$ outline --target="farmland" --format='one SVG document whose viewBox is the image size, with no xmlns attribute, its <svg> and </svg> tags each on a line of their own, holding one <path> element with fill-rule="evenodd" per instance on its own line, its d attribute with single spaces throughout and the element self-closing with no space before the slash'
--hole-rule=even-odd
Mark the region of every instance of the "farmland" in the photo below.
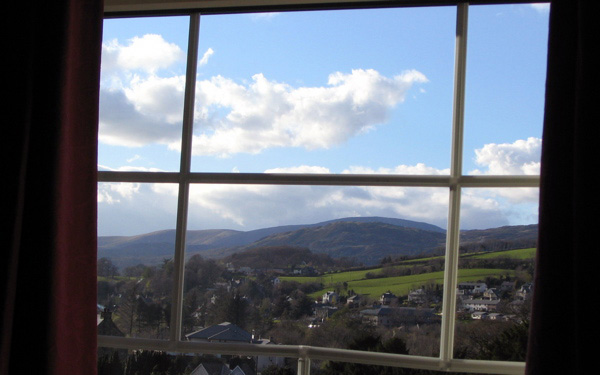
<svg viewBox="0 0 600 375">
<path fill-rule="evenodd" d="M 343 295 L 345 290 L 350 290 L 357 294 L 377 297 L 386 291 L 390 291 L 399 296 L 406 296 L 411 289 L 419 288 L 424 285 L 443 285 L 444 271 L 426 272 L 401 276 L 388 276 L 391 270 L 399 271 L 412 269 L 417 264 L 428 264 L 434 261 L 440 262 L 442 257 L 429 257 L 427 258 L 413 259 L 389 266 L 367 269 L 331 273 L 312 277 L 300 277 L 288 276 L 280 277 L 280 281 L 293 281 L 301 283 L 320 283 L 323 288 L 310 294 L 311 298 L 317 298 L 329 290 L 339 290 Z M 515 269 L 495 268 L 469 268 L 459 270 L 458 277 L 459 282 L 483 280 L 487 278 L 514 277 Z M 535 252 L 534 247 L 529 249 L 512 250 L 489 253 L 467 254 L 461 257 L 471 261 L 478 260 L 510 259 L 516 261 L 533 259 Z"/>
</svg>

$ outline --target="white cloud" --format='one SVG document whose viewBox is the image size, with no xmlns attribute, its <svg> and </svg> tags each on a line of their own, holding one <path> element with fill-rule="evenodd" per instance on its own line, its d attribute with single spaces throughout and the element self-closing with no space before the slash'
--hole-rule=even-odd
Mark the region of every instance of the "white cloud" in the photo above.
<svg viewBox="0 0 600 375">
<path fill-rule="evenodd" d="M 98 203 L 116 204 L 121 202 L 121 199 L 131 199 L 134 195 L 138 193 L 140 188 L 140 184 L 136 183 L 102 183 L 98 185 Z"/>
<path fill-rule="evenodd" d="M 301 165 L 303 166 L 289 167 L 285 167 L 275 168 L 269 169 L 264 171 L 264 173 L 296 173 L 300 174 L 304 173 L 308 174 L 312 173 L 313 174 L 327 174 L 332 172 L 328 168 L 317 166 L 313 166 Z"/>
<path fill-rule="evenodd" d="M 258 153 L 271 147 L 301 147 L 309 150 L 330 147 L 341 144 L 353 136 L 370 130 L 387 120 L 390 110 L 405 100 L 406 93 L 416 83 L 427 82 L 427 78 L 420 72 L 412 70 L 391 78 L 386 77 L 371 69 L 367 70 L 357 69 L 348 74 L 337 72 L 330 75 L 327 86 L 295 88 L 288 84 L 270 81 L 262 74 L 253 75 L 251 83 L 246 86 L 236 83 L 230 79 L 219 76 L 197 83 L 197 117 L 204 131 L 194 135 L 194 154 L 199 155 L 214 155 L 224 157 L 238 153 Z"/>
<path fill-rule="evenodd" d="M 539 175 L 540 171 L 541 147 L 542 141 L 540 138 L 530 137 L 525 140 L 518 140 L 512 143 L 495 144 L 493 143 L 484 145 L 481 149 L 475 150 L 475 162 L 484 168 L 482 170 L 477 169 L 470 172 L 470 174 L 477 175 Z M 511 204 L 520 203 L 537 203 L 539 199 L 539 193 L 537 188 L 501 188 L 496 189 L 487 189 L 489 196 L 508 199 Z"/>
<path fill-rule="evenodd" d="M 358 166 L 352 166 L 341 173 L 347 174 L 386 174 L 409 175 L 450 175 L 450 169 L 439 169 L 427 166 L 423 163 L 418 163 L 414 166 L 408 165 L 399 165 L 393 168 L 386 168 L 382 167 L 375 169 Z"/>
<path fill-rule="evenodd" d="M 166 42 L 160 35 L 152 34 L 147 34 L 141 37 L 136 37 L 129 39 L 127 45 L 120 45 L 117 39 L 104 43 L 102 47 L 102 68 L 103 72 L 139 70 L 150 73 L 153 73 L 160 69 L 168 67 L 177 61 L 183 59 L 184 53 L 180 47 L 173 43 Z"/>
<path fill-rule="evenodd" d="M 525 140 L 518 140 L 512 143 L 494 144 L 496 143 L 487 144 L 480 149 L 475 150 L 475 162 L 486 169 L 478 170 L 471 171 L 471 174 L 502 175 L 536 175 L 540 173 L 541 143 L 541 138 L 530 137 Z"/>
<path fill-rule="evenodd" d="M 210 57 L 214 54 L 214 50 L 212 48 L 208 48 L 206 52 L 203 55 L 198 64 L 202 66 L 207 64 Z"/>
<path fill-rule="evenodd" d="M 328 148 L 343 143 L 352 137 L 371 130 L 377 125 L 385 123 L 391 110 L 405 99 L 407 92 L 414 84 L 427 82 L 426 77 L 418 71 L 412 70 L 390 78 L 383 76 L 376 71 L 359 69 L 347 74 L 338 72 L 330 75 L 326 86 L 316 87 L 294 87 L 288 84 L 271 81 L 261 74 L 255 74 L 249 84 L 239 84 L 228 78 L 218 76 L 197 82 L 196 109 L 196 120 L 193 151 L 195 155 L 208 155 L 225 157 L 238 153 L 258 153 L 268 148 L 281 147 L 298 147 L 308 149 Z M 135 147 L 151 144 L 163 144 L 172 149 L 179 149 L 185 76 L 175 76 L 163 78 L 152 74 L 145 76 L 137 74 L 108 74 L 101 90 L 100 111 L 100 141 L 108 144 Z M 210 48 L 205 54 L 206 60 L 211 53 Z"/>
<path fill-rule="evenodd" d="M 447 188 L 407 187 L 327 186 L 236 185 L 193 184 L 190 189 L 188 223 L 190 229 L 222 228 L 248 230 L 281 225 L 314 223 L 337 218 L 357 216 L 375 216 L 394 217 L 431 223 L 445 228 L 448 214 L 449 193 Z M 117 228 L 115 223 L 123 220 L 122 216 L 128 216 L 126 227 L 138 228 L 136 233 L 141 233 L 173 227 L 166 224 L 175 217 L 178 187 L 174 184 L 123 184 L 101 184 L 99 188 L 98 200 L 103 212 L 113 211 L 110 220 L 100 220 L 101 233 L 111 234 L 109 227 Z M 532 223 L 537 221 L 537 188 L 483 189 L 463 189 L 461 209 L 461 228 L 487 228 L 518 223 Z M 404 165 L 388 169 L 371 169 L 359 166 L 348 169 L 353 173 L 376 173 L 421 174 L 425 171 L 432 174 L 447 174 L 447 170 L 438 170 L 422 164 L 412 166 Z M 293 167 L 268 169 L 266 173 L 329 173 L 328 168 L 312 165 L 302 165 Z M 150 210 L 158 205 L 159 209 Z"/>
<path fill-rule="evenodd" d="M 181 124 L 168 122 L 173 119 L 173 111 L 168 111 L 164 114 L 156 113 L 151 108 L 146 112 L 138 110 L 151 107 L 152 98 L 143 96 L 134 88 L 130 92 L 132 98 L 141 97 L 140 103 L 136 103 L 129 99 L 124 91 L 100 90 L 100 106 L 99 139 L 102 143 L 131 147 L 138 147 L 154 143 L 160 143 L 167 144 L 175 142 L 181 138 Z M 157 93 L 156 90 L 146 90 L 150 93 Z M 177 91 L 167 89 L 167 91 Z"/>
<path fill-rule="evenodd" d="M 385 216 L 424 221 L 444 226 L 446 221 L 448 205 L 448 194 L 446 189 L 432 188 L 360 187 L 241 185 L 195 185 L 190 191 L 190 214 L 188 219 L 191 227 L 198 228 L 220 226 L 226 228 L 237 228 L 246 230 L 264 227 L 293 224 L 305 224 L 351 216 Z"/>
</svg>

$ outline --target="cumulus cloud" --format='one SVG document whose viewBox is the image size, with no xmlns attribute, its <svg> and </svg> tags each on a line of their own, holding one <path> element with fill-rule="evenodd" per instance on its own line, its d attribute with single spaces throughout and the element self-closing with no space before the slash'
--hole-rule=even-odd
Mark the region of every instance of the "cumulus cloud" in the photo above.
<svg viewBox="0 0 600 375">
<path fill-rule="evenodd" d="M 487 144 L 480 149 L 475 150 L 475 162 L 484 168 L 484 170 L 474 170 L 470 174 L 503 175 L 536 175 L 540 173 L 541 143 L 541 138 L 530 137 L 525 140 L 518 140 L 512 143 L 494 144 L 496 143 Z"/>
<path fill-rule="evenodd" d="M 184 58 L 185 54 L 181 48 L 175 44 L 167 42 L 160 35 L 152 34 L 147 34 L 141 37 L 137 36 L 128 40 L 126 45 L 122 45 L 116 39 L 102 44 L 102 71 L 108 73 L 116 71 L 120 71 L 141 70 L 150 73 L 154 73 L 160 69 L 169 67 L 174 63 Z"/>
<path fill-rule="evenodd" d="M 374 70 L 355 69 L 350 73 L 337 72 L 330 75 L 326 86 L 316 87 L 294 87 L 288 84 L 269 80 L 262 74 L 255 74 L 248 85 L 239 84 L 230 79 L 219 76 L 197 83 L 198 128 L 202 129 L 194 137 L 194 155 L 215 155 L 223 157 L 238 153 L 258 153 L 271 147 L 301 147 L 309 150 L 329 147 L 343 143 L 353 136 L 368 131 L 387 120 L 390 110 L 405 100 L 408 90 L 416 83 L 427 82 L 427 78 L 420 72 L 412 70 L 393 77 L 386 77 Z"/>
<path fill-rule="evenodd" d="M 140 184 L 136 183 L 101 183 L 98 187 L 98 203 L 105 203 L 111 205 L 116 204 L 121 202 L 121 199 L 131 199 L 134 195 L 138 193 L 140 188 Z"/>
<path fill-rule="evenodd" d="M 482 148 L 475 150 L 475 162 L 484 168 L 471 171 L 470 174 L 477 175 L 539 175 L 540 171 L 541 147 L 541 138 L 530 137 L 524 140 L 518 140 L 512 143 L 506 143 L 498 144 L 492 143 L 484 145 Z M 523 203 L 537 203 L 539 199 L 539 192 L 537 188 L 499 188 L 497 189 L 487 189 L 487 196 L 496 199 L 507 199 L 510 204 Z"/>
<path fill-rule="evenodd" d="M 219 185 L 196 185 L 190 189 L 190 209 L 189 222 L 194 228 L 211 227 L 218 225 L 228 228 L 249 229 L 290 224 L 307 224 L 336 218 L 358 216 L 378 216 L 397 217 L 428 222 L 444 226 L 446 221 L 448 205 L 448 189 L 438 188 L 361 187 L 303 186 Z"/>
<path fill-rule="evenodd" d="M 333 72 L 324 86 L 296 87 L 284 82 L 271 81 L 262 73 L 252 76 L 250 82 L 237 82 L 230 78 L 218 76 L 196 82 L 196 118 L 193 151 L 194 155 L 207 155 L 225 157 L 240 153 L 255 154 L 270 148 L 281 147 L 303 148 L 308 150 L 330 148 L 386 122 L 392 109 L 404 101 L 409 90 L 415 84 L 427 82 L 427 78 L 419 71 L 410 70 L 392 77 L 387 77 L 372 69 L 356 69 L 349 72 Z M 161 35 L 147 34 L 141 37 L 135 37 L 122 44 L 116 39 L 103 44 L 102 80 L 100 110 L 100 142 L 131 147 L 153 144 L 162 144 L 174 149 L 180 148 L 179 136 L 185 83 L 184 75 L 159 76 L 158 72 L 183 59 L 184 54 L 181 48 L 164 40 Z M 200 65 L 206 64 L 215 51 L 209 47 L 199 61 Z"/>
<path fill-rule="evenodd" d="M 148 97 L 143 97 L 133 88 L 131 99 L 129 99 L 126 92 L 115 90 L 100 90 L 100 99 L 99 141 L 107 144 L 131 147 L 138 147 L 153 143 L 171 144 L 181 139 L 181 123 L 171 122 L 174 112 L 158 113 L 151 109 L 145 112 L 139 109 L 151 106 L 153 99 Z M 178 92 L 176 88 L 170 88 L 165 91 Z M 133 101 L 137 97 L 142 97 L 139 103 Z M 147 91 L 156 93 L 155 90 Z"/>
<path fill-rule="evenodd" d="M 294 87 L 288 84 L 269 80 L 262 74 L 255 74 L 249 84 L 237 83 L 231 79 L 219 76 L 197 82 L 195 133 L 193 137 L 193 155 L 207 155 L 225 157 L 240 153 L 255 154 L 267 149 L 277 147 L 296 147 L 310 150 L 328 148 L 343 143 L 352 137 L 371 130 L 377 125 L 385 123 L 391 110 L 404 100 L 408 91 L 414 84 L 427 82 L 426 76 L 417 71 L 408 71 L 393 77 L 386 77 L 374 70 L 357 69 L 349 73 L 335 73 L 330 75 L 326 86 L 314 87 Z M 109 144 L 133 147 L 151 144 L 163 144 L 175 150 L 180 147 L 180 129 L 185 82 L 185 76 L 176 76 L 163 78 L 152 74 L 144 76 L 134 74 L 127 77 L 126 81 L 120 76 L 118 84 L 104 85 L 101 90 L 100 111 L 100 141 Z M 208 49 L 203 59 L 208 59 L 211 53 Z"/>
</svg>

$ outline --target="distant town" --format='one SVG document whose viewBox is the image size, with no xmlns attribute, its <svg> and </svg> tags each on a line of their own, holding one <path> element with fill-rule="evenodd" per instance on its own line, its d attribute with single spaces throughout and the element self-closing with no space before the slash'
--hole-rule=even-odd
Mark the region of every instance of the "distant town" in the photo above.
<svg viewBox="0 0 600 375">
<path fill-rule="evenodd" d="M 188 259 L 185 266 L 182 337 L 190 341 L 219 342 L 242 342 L 260 345 L 291 344 L 390 352 L 423 356 L 438 356 L 439 349 L 443 278 L 443 257 L 384 257 L 378 265 L 368 267 L 317 256 L 307 249 L 283 246 L 259 248 L 249 252 L 254 257 L 275 259 L 275 254 L 286 254 L 274 268 L 255 268 L 250 265 L 259 263 L 239 255 L 217 260 L 195 255 Z M 466 252 L 461 255 L 457 294 L 455 358 L 523 361 L 525 356 L 535 248 L 499 251 Z M 167 338 L 169 330 L 173 265 L 169 258 L 157 266 L 136 265 L 120 270 L 106 257 L 98 261 L 98 334 L 131 337 Z M 202 355 L 186 356 L 169 353 L 132 353 L 104 348 L 99 348 L 99 373 L 135 374 L 134 369 L 153 363 L 157 374 L 295 374 L 297 364 L 285 358 L 262 356 L 247 357 Z M 315 361 L 310 374 L 334 374 L 354 371 L 343 366 L 367 366 Z M 510 350 L 506 349 L 506 339 L 511 341 Z M 402 374 L 412 373 L 404 368 Z"/>
</svg>

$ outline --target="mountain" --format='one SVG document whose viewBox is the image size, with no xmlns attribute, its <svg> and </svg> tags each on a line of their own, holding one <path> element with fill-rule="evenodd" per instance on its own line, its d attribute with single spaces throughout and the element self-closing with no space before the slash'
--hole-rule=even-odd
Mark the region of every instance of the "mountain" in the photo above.
<svg viewBox="0 0 600 375">
<path fill-rule="evenodd" d="M 400 226 L 379 222 L 336 221 L 322 226 L 305 228 L 290 232 L 276 234 L 266 237 L 245 247 L 250 248 L 284 245 L 309 248 L 312 252 L 327 254 L 333 258 L 352 257 L 366 264 L 375 264 L 382 258 L 388 255 L 396 256 L 401 255 L 414 255 L 422 253 L 431 253 L 436 248 L 444 245 L 446 235 L 442 232 Z"/>
<path fill-rule="evenodd" d="M 377 263 L 382 257 L 390 255 L 395 256 L 425 254 L 444 247 L 445 241 L 445 230 L 431 224 L 400 219 L 377 217 L 352 217 L 326 221 L 314 224 L 281 226 L 248 231 L 241 231 L 221 229 L 205 230 L 191 230 L 187 232 L 186 256 L 198 254 L 208 258 L 221 258 L 258 247 L 289 246 L 308 249 L 317 254 L 325 254 L 333 258 L 353 257 L 359 262 L 370 264 Z M 136 265 L 140 263 L 151 265 L 160 264 L 163 259 L 172 257 L 174 252 L 175 230 L 164 230 L 135 236 L 103 236 L 98 238 L 98 257 L 108 257 L 120 268 Z M 537 225 L 515 226 L 461 232 L 461 245 L 470 246 L 469 249 L 490 250 L 497 247 L 506 248 L 512 246 L 534 243 L 537 236 Z"/>
</svg>

